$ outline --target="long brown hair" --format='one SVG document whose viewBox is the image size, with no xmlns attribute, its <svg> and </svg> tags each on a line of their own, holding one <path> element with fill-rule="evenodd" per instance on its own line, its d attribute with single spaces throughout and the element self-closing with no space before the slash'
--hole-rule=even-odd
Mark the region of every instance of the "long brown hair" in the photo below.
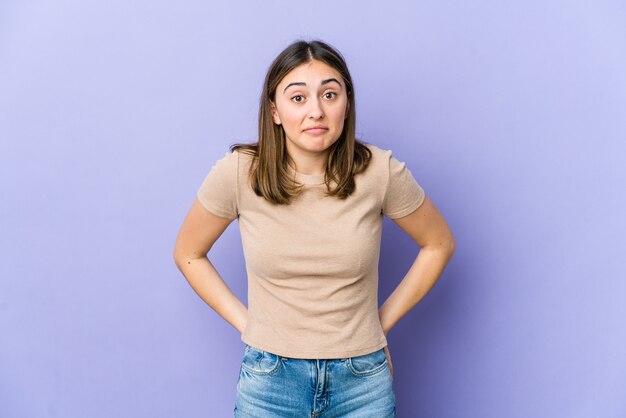
<svg viewBox="0 0 626 418">
<path fill-rule="evenodd" d="M 258 142 L 251 144 L 235 144 L 231 146 L 231 152 L 238 149 L 253 156 L 249 174 L 251 186 L 256 194 L 275 204 L 289 204 L 292 198 L 300 193 L 303 185 L 290 176 L 289 164 L 294 162 L 287 153 L 285 133 L 282 126 L 274 123 L 270 108 L 270 101 L 274 102 L 277 86 L 288 73 L 299 65 L 315 60 L 321 61 L 337 70 L 343 78 L 346 87 L 349 104 L 343 130 L 339 138 L 329 149 L 329 156 L 325 171 L 324 181 L 326 185 L 326 195 L 345 200 L 355 189 L 356 185 L 353 177 L 366 169 L 371 158 L 371 151 L 355 138 L 356 113 L 353 82 L 343 56 L 331 46 L 319 40 L 310 41 L 298 40 L 287 47 L 276 57 L 270 66 L 266 75 L 260 100 L 258 127 Z M 332 180 L 337 184 L 334 188 L 330 187 Z"/>
</svg>

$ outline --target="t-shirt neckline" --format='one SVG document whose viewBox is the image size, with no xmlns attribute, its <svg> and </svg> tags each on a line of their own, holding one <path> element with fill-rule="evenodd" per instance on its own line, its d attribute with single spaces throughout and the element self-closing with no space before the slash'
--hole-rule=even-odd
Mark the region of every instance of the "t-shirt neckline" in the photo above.
<svg viewBox="0 0 626 418">
<path fill-rule="evenodd" d="M 299 182 L 303 184 L 310 185 L 319 185 L 324 184 L 325 173 L 317 174 L 304 174 L 296 171 L 293 167 L 289 166 L 289 168 L 295 179 Z"/>
<path fill-rule="evenodd" d="M 325 175 L 324 173 L 320 174 L 303 174 L 296 171 L 295 176 L 296 180 L 302 183 L 311 185 L 315 185 L 324 184 L 324 179 Z"/>
</svg>

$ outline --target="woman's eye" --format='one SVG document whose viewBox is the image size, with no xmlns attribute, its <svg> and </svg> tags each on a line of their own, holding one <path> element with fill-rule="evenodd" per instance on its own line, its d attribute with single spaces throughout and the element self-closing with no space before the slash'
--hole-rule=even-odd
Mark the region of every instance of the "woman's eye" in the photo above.
<svg viewBox="0 0 626 418">
<path fill-rule="evenodd" d="M 330 99 L 334 98 L 337 94 L 334 92 L 328 92 L 326 93 L 325 94 L 326 98 Z M 330 94 L 330 98 L 329 96 Z"/>
<path fill-rule="evenodd" d="M 302 102 L 302 100 L 297 100 L 299 97 L 299 99 L 303 99 L 303 96 L 301 95 L 297 95 L 293 97 L 292 96 L 292 100 L 298 103 Z"/>
</svg>

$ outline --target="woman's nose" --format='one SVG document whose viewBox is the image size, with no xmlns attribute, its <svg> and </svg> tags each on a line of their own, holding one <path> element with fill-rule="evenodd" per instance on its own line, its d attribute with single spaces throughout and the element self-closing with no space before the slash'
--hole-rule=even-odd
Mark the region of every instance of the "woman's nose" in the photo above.
<svg viewBox="0 0 626 418">
<path fill-rule="evenodd" d="M 309 117 L 316 119 L 320 118 L 324 116 L 324 114 L 320 101 L 316 99 L 317 100 L 311 100 L 310 103 L 309 113 Z"/>
</svg>

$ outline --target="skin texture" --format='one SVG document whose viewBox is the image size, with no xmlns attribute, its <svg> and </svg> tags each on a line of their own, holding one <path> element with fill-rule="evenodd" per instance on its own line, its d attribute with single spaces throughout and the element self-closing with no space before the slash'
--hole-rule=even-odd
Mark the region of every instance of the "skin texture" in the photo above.
<svg viewBox="0 0 626 418">
<path fill-rule="evenodd" d="M 275 100 L 271 105 L 274 122 L 284 127 L 287 149 L 296 164 L 295 170 L 303 174 L 320 174 L 324 172 L 329 148 L 339 137 L 342 131 L 348 105 L 344 82 L 339 73 L 325 63 L 315 60 L 299 66 L 286 75 L 277 88 Z M 384 335 L 425 296 L 436 283 L 454 252 L 455 242 L 448 224 L 427 195 L 422 205 L 414 212 L 401 218 L 393 219 L 396 225 L 412 238 L 419 247 L 419 251 L 410 269 L 379 310 L 379 316 Z M 216 312 L 242 334 L 247 322 L 247 308 L 231 291 L 207 257 L 208 252 L 232 220 L 212 214 L 196 198 L 186 216 L 176 239 L 174 250 L 174 261 L 196 293 Z M 327 130 L 319 135 L 305 132 L 307 127 L 323 125 Z M 385 350 L 392 376 L 393 370 L 388 345 Z M 293 82 L 307 84 L 292 86 L 285 88 Z M 323 82 L 334 77 L 338 82 Z"/>
</svg>

